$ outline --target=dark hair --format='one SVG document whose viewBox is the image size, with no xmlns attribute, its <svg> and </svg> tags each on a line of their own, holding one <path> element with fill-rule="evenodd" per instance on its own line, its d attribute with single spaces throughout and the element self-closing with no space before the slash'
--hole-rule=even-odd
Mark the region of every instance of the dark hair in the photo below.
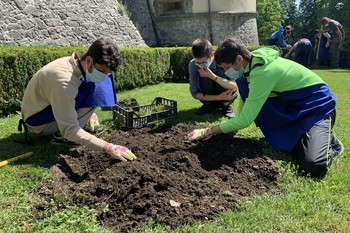
<svg viewBox="0 0 350 233">
<path fill-rule="evenodd" d="M 89 48 L 87 52 L 80 59 L 85 60 L 87 56 L 91 56 L 93 60 L 94 64 L 103 64 L 105 65 L 113 71 L 116 71 L 119 66 L 121 62 L 121 58 L 119 53 L 118 48 L 111 39 L 105 38 L 101 38 L 97 40 L 96 40 Z"/>
<path fill-rule="evenodd" d="M 194 58 L 198 58 L 209 57 L 212 51 L 212 45 L 208 40 L 200 38 L 199 38 L 195 40 L 194 41 L 192 44 L 192 55 Z"/>
<path fill-rule="evenodd" d="M 215 52 L 215 60 L 219 65 L 222 63 L 230 63 L 234 64 L 236 59 L 237 55 L 241 55 L 244 59 L 249 61 L 251 57 L 251 56 L 250 52 L 246 49 L 245 45 L 240 41 L 236 39 L 232 38 L 228 38 L 221 42 Z"/>
<path fill-rule="evenodd" d="M 286 29 L 290 30 L 294 30 L 293 29 L 291 25 L 286 25 L 288 26 L 285 26 L 284 30 L 288 30 Z"/>
</svg>

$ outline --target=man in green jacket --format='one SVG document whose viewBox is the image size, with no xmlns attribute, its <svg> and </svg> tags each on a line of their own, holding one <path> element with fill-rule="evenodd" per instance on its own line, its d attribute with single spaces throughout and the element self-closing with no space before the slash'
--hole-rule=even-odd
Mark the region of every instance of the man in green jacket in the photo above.
<svg viewBox="0 0 350 233">
<path fill-rule="evenodd" d="M 335 109 L 336 99 L 324 81 L 312 71 L 295 62 L 279 57 L 278 51 L 270 48 L 261 48 L 250 53 L 243 44 L 232 39 L 226 39 L 219 46 L 215 53 L 215 60 L 225 71 L 231 68 L 244 73 L 244 77 L 236 79 L 242 103 L 240 111 L 236 117 L 218 125 L 208 128 L 195 130 L 188 134 L 187 140 L 205 140 L 216 134 L 235 132 L 246 127 L 255 122 L 263 133 L 266 139 L 275 149 L 292 154 L 295 162 L 304 171 L 314 177 L 319 177 L 325 174 L 334 157 L 345 149 L 342 144 L 335 136 L 333 130 L 336 113 Z"/>
</svg>

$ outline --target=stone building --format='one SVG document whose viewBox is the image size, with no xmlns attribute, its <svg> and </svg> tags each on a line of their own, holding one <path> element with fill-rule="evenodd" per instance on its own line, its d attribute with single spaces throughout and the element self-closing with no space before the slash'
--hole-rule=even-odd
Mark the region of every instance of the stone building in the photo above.
<svg viewBox="0 0 350 233">
<path fill-rule="evenodd" d="M 227 37 L 233 36 L 241 39 L 247 44 L 258 44 L 258 37 L 256 19 L 256 0 L 149 0 L 151 3 L 151 10 L 156 30 L 158 36 L 159 44 L 166 45 L 187 45 L 197 37 L 201 37 L 206 38 L 214 44 L 216 44 Z"/>
<path fill-rule="evenodd" d="M 206 38 L 215 44 L 227 37 L 233 36 L 241 39 L 247 44 L 258 44 L 258 39 L 256 21 L 256 0 L 117 0 L 82 0 L 78 1 L 60 0 L 0 0 L 0 44 L 15 45 L 60 45 L 65 46 L 88 45 L 98 38 L 103 36 L 113 38 L 120 47 L 169 46 L 189 46 L 195 38 L 200 37 Z"/>
</svg>

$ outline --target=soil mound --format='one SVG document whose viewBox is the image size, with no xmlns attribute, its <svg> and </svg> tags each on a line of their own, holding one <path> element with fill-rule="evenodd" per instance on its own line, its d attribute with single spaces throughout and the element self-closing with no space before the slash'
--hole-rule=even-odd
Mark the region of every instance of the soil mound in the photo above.
<svg viewBox="0 0 350 233">
<path fill-rule="evenodd" d="M 173 228 L 192 223 L 198 220 L 209 221 L 215 219 L 219 213 L 227 210 L 234 209 L 239 199 L 258 193 L 265 193 L 277 190 L 276 182 L 279 176 L 275 162 L 265 155 L 260 145 L 255 141 L 231 135 L 219 135 L 203 142 L 189 143 L 184 140 L 186 134 L 196 127 L 184 124 L 173 126 L 148 127 L 126 131 L 116 130 L 109 133 L 107 141 L 128 147 L 138 156 L 137 160 L 129 162 L 120 162 L 112 159 L 104 153 L 87 150 L 77 150 L 62 156 L 58 164 L 52 168 L 55 177 L 53 181 L 41 187 L 40 193 L 49 199 L 54 197 L 64 198 L 69 205 L 86 206 L 99 210 L 99 219 L 102 225 L 127 231 L 137 227 L 144 227 L 150 220 Z M 38 209 L 45 209 L 42 204 Z"/>
</svg>

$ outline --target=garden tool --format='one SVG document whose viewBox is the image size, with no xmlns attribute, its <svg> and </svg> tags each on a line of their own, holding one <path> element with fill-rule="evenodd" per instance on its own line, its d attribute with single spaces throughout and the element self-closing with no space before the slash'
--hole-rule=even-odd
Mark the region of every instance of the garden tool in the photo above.
<svg viewBox="0 0 350 233">
<path fill-rule="evenodd" d="M 0 167 L 4 166 L 13 162 L 20 159 L 26 158 L 32 155 L 34 153 L 32 152 L 27 152 L 27 153 L 20 155 L 14 157 L 0 162 Z"/>
</svg>

